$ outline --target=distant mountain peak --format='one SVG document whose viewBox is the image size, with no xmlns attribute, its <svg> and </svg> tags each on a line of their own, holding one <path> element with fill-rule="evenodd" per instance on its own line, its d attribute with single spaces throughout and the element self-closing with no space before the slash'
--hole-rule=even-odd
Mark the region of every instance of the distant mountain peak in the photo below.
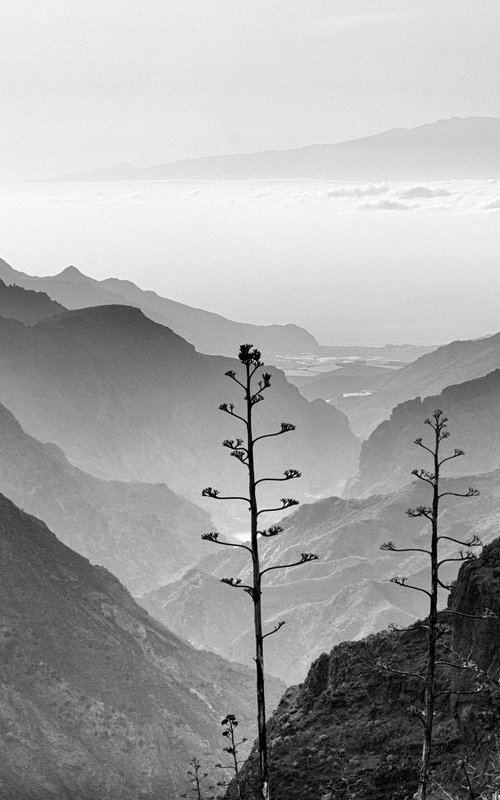
<svg viewBox="0 0 500 800">
<path fill-rule="evenodd" d="M 249 179 L 307 179 L 311 178 L 327 180 L 435 180 L 459 178 L 498 178 L 500 174 L 500 118 L 492 117 L 469 116 L 442 119 L 410 127 L 398 127 L 375 134 L 336 143 L 314 143 L 291 149 L 268 149 L 258 152 L 210 155 L 157 164 L 149 167 L 136 167 L 122 164 L 77 175 L 64 176 L 55 180 L 70 181 Z"/>
<path fill-rule="evenodd" d="M 90 279 L 85 275 L 76 267 L 72 265 L 69 265 L 58 274 L 52 277 L 56 279 L 65 280 L 70 280 L 74 282 L 86 282 Z"/>
</svg>

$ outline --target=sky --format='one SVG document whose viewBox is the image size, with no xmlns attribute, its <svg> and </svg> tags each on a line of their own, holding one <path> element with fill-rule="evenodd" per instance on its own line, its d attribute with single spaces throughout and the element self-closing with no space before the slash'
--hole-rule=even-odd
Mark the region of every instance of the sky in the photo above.
<svg viewBox="0 0 500 800">
<path fill-rule="evenodd" d="M 134 0 L 2 0 L 0 11 L 0 95 L 2 99 L 0 179 L 44 177 L 127 162 L 143 166 L 199 155 L 295 147 L 310 143 L 343 141 L 397 126 L 411 126 L 446 117 L 476 115 L 500 116 L 500 50 L 498 43 L 500 4 L 494 0 Z"/>
<path fill-rule="evenodd" d="M 32 274 L 56 274 L 71 263 L 94 278 L 123 277 L 188 305 L 209 309 L 232 319 L 262 324 L 291 322 L 304 326 L 324 344 L 444 343 L 453 339 L 475 338 L 500 330 L 500 179 L 468 181 L 349 183 L 314 181 L 169 182 L 51 183 L 0 185 L 0 255 L 14 267 Z"/>
<path fill-rule="evenodd" d="M 36 274 L 55 274 L 71 263 L 93 277 L 122 276 L 171 298 L 240 320 L 260 323 L 293 322 L 305 326 L 325 344 L 423 342 L 430 344 L 484 335 L 499 329 L 497 299 L 500 295 L 500 176 L 477 182 L 339 185 L 332 182 L 258 184 L 63 184 L 28 182 L 128 162 L 142 167 L 201 155 L 289 148 L 356 138 L 396 127 L 409 127 L 455 116 L 500 116 L 500 3 L 495 0 L 83 0 L 4 0 L 0 4 L 0 256 L 17 268 Z"/>
</svg>

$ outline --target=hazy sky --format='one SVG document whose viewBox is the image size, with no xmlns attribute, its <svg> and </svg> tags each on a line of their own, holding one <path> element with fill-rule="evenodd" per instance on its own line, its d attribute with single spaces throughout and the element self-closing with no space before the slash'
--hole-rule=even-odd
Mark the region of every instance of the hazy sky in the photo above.
<svg viewBox="0 0 500 800">
<path fill-rule="evenodd" d="M 259 184 L 37 184 L 7 183 L 10 179 L 54 176 L 127 161 L 142 166 L 199 155 L 291 147 L 354 138 L 398 126 L 411 126 L 453 116 L 500 116 L 500 0 L 2 0 L 0 7 L 0 256 L 30 273 L 51 274 L 72 263 L 94 277 L 124 276 L 175 299 L 243 320 L 259 322 L 295 322 L 306 326 L 324 342 L 442 341 L 477 336 L 499 329 L 500 259 L 500 180 L 406 185 L 393 184 L 341 186 L 318 182 Z"/>
<path fill-rule="evenodd" d="M 0 95 L 2 99 L 0 178 L 43 176 L 129 161 L 142 166 L 200 154 L 291 147 L 314 142 L 337 141 L 397 126 L 409 126 L 449 116 L 485 115 L 500 116 L 500 47 L 500 2 L 488 0 L 2 0 L 0 11 Z"/>
<path fill-rule="evenodd" d="M 499 331 L 500 261 L 500 180 L 418 183 L 336 184 L 318 181 L 169 182 L 16 184 L 0 186 L 0 254 L 16 268 L 35 274 L 53 274 L 72 263 L 95 278 L 122 276 L 186 304 L 211 309 L 233 319 L 262 323 L 293 322 L 305 326 L 325 344 L 409 342 L 440 343 L 451 339 L 475 337 Z"/>
</svg>

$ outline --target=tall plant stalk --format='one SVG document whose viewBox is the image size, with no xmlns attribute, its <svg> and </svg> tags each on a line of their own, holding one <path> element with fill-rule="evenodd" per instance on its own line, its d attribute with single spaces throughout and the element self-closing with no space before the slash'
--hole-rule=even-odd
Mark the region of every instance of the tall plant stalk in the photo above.
<svg viewBox="0 0 500 800">
<path fill-rule="evenodd" d="M 263 366 L 260 352 L 250 344 L 240 345 L 238 357 L 243 367 L 243 378 L 237 377 L 235 370 L 226 371 L 226 376 L 238 385 L 244 393 L 244 413 L 238 414 L 233 403 L 221 403 L 220 410 L 239 421 L 244 427 L 244 437 L 233 440 L 224 440 L 223 445 L 248 471 L 248 496 L 221 496 L 219 490 L 208 487 L 201 492 L 203 496 L 218 500 L 239 500 L 247 503 L 250 516 L 250 545 L 219 540 L 218 532 L 205 533 L 201 538 L 225 546 L 235 547 L 248 551 L 252 565 L 252 583 L 243 583 L 240 578 L 221 578 L 222 582 L 234 588 L 243 590 L 252 598 L 255 648 L 257 712 L 260 791 L 260 800 L 270 800 L 264 664 L 264 640 L 279 630 L 286 623 L 279 621 L 272 630 L 264 633 L 262 617 L 262 577 L 272 570 L 291 568 L 318 558 L 316 554 L 304 553 L 294 562 L 262 568 L 259 550 L 259 537 L 270 537 L 283 533 L 280 525 L 273 525 L 266 529 L 259 529 L 261 515 L 272 512 L 285 511 L 299 502 L 292 498 L 281 498 L 279 507 L 260 508 L 258 501 L 258 486 L 266 482 L 286 482 L 300 477 L 301 473 L 296 468 L 286 469 L 281 477 L 257 477 L 255 459 L 256 445 L 264 440 L 283 435 L 296 429 L 291 423 L 282 422 L 279 430 L 255 436 L 253 422 L 254 407 L 264 400 L 264 394 L 271 386 L 271 373 L 265 372 L 255 375 Z"/>
</svg>

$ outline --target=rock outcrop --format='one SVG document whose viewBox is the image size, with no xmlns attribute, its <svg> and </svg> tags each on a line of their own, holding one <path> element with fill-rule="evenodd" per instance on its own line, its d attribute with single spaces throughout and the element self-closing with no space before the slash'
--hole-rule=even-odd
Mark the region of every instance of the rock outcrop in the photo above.
<svg viewBox="0 0 500 800">
<path fill-rule="evenodd" d="M 410 709 L 421 704 L 421 684 L 417 680 L 389 672 L 384 666 L 416 673 L 423 666 L 426 651 L 425 631 L 413 626 L 403 632 L 384 632 L 355 643 L 343 643 L 316 660 L 303 684 L 288 689 L 269 724 L 272 794 L 274 800 L 347 800 L 356 796 L 368 800 L 403 800 L 414 795 L 421 747 L 421 725 Z M 469 694 L 442 694 L 437 701 L 432 768 L 432 798 L 442 798 L 441 786 L 455 798 L 469 798 L 461 761 L 466 760 L 468 773 L 477 797 L 483 789 L 488 797 L 493 797 L 494 788 L 500 788 L 500 752 L 498 748 L 500 713 L 500 539 L 484 548 L 480 557 L 463 565 L 450 599 L 449 609 L 479 617 L 488 608 L 499 617 L 477 619 L 446 613 L 441 618 L 450 625 L 449 646 L 458 656 L 456 663 L 470 662 L 471 668 L 467 670 L 445 667 L 438 668 L 438 691 L 460 690 Z M 254 752 L 244 769 L 245 797 L 253 800 L 257 765 Z M 231 788 L 226 797 L 235 798 Z M 482 684 L 483 691 L 472 694 Z"/>
</svg>

